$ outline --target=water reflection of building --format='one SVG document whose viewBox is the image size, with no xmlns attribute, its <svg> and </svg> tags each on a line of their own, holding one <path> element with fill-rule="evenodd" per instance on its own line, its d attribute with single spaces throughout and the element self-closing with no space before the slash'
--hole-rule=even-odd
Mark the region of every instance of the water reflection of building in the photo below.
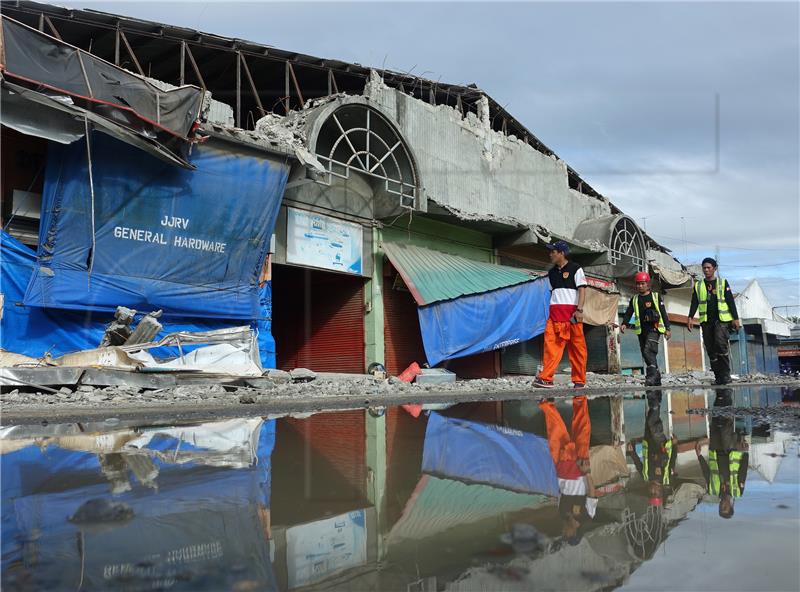
<svg viewBox="0 0 800 592">
<path fill-rule="evenodd" d="M 605 589 L 624 581 L 663 546 L 671 532 L 702 498 L 706 487 L 693 448 L 707 436 L 705 417 L 686 412 L 706 397 L 698 393 L 665 392 L 659 413 L 667 435 L 677 437 L 677 476 L 660 508 L 652 505 L 641 476 L 629 464 L 600 501 L 597 519 L 587 526 L 578 545 L 563 542 L 556 501 L 547 487 L 526 482 L 530 467 L 509 459 L 531 450 L 528 437 L 542 436 L 535 417 L 525 417 L 526 403 L 460 405 L 416 419 L 401 409 L 389 409 L 383 416 L 359 410 L 271 420 L 239 420 L 173 428 L 120 427 L 110 432 L 96 426 L 7 429 L 3 438 L 3 589 L 28 576 L 51 588 L 76 588 L 83 567 L 84 589 L 123 587 L 119 575 L 171 589 L 353 589 L 530 589 L 530 576 L 561 589 Z M 597 434 L 593 446 L 623 450 L 626 442 L 637 443 L 644 433 L 646 399 L 616 397 L 593 401 L 589 411 Z M 770 433 L 753 438 L 751 468 L 769 477 L 777 472 L 787 435 Z M 122 507 L 105 506 L 105 520 L 69 522 L 87 500 L 98 498 L 127 505 L 134 513 L 128 518 Z M 430 427 L 438 422 L 469 430 L 467 440 L 451 440 Z M 476 455 L 500 443 L 509 455 L 485 464 Z"/>
</svg>

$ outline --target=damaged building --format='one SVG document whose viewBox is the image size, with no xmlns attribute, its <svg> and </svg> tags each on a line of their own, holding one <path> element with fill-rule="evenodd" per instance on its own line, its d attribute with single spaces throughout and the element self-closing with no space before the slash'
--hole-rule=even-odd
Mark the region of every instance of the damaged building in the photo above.
<svg viewBox="0 0 800 592">
<path fill-rule="evenodd" d="M 674 333 L 661 364 L 673 372 L 705 368 L 699 332 L 686 332 L 691 279 L 686 268 L 479 87 L 445 84 L 408 75 L 294 53 L 246 41 L 89 10 L 73 10 L 28 1 L 2 4 L 3 196 L 2 223 L 11 236 L 38 251 L 30 261 L 31 278 L 18 297 L 5 296 L 6 311 L 15 302 L 57 324 L 69 319 L 93 332 L 86 347 L 96 347 L 117 305 L 144 311 L 164 309 L 164 330 L 208 330 L 250 323 L 258 329 L 262 365 L 284 369 L 303 367 L 322 372 L 363 373 L 375 362 L 397 375 L 412 362 L 444 367 L 465 378 L 536 373 L 542 357 L 542 339 L 549 295 L 547 243 L 564 239 L 590 280 L 586 319 L 589 371 L 638 373 L 642 364 L 635 335 L 620 335 L 615 325 L 633 290 L 633 274 L 647 269 L 665 292 Z"/>
</svg>

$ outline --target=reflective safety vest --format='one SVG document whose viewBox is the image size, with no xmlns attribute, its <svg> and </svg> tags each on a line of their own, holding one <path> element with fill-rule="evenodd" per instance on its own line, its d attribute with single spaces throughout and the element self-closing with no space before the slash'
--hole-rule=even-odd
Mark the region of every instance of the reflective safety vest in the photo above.
<svg viewBox="0 0 800 592">
<path fill-rule="evenodd" d="M 738 474 L 743 453 L 739 451 L 731 451 L 729 454 L 729 477 L 730 493 L 734 498 L 741 497 L 742 493 L 738 481 Z M 709 487 L 709 493 L 713 496 L 719 496 L 721 488 L 721 481 L 716 451 L 709 451 L 708 465 L 710 470 Z"/>
<path fill-rule="evenodd" d="M 656 292 L 651 292 L 652 298 L 658 317 L 658 321 L 657 328 L 659 333 L 663 334 L 666 330 L 660 310 L 659 296 Z M 634 316 L 634 324 L 633 333 L 639 335 L 642 330 L 641 325 L 641 320 L 639 312 L 639 300 L 638 296 L 633 296 Z"/>
<path fill-rule="evenodd" d="M 665 485 L 670 485 L 670 466 L 673 454 L 673 444 L 672 439 L 668 439 L 665 444 L 665 448 L 667 456 L 667 461 L 664 467 L 661 467 L 662 471 L 660 482 Z M 649 445 L 645 439 L 642 443 L 642 448 L 643 458 L 642 467 L 643 477 L 645 481 L 652 481 L 658 479 L 651 479 L 649 473 L 649 454 L 648 456 Z"/>
<path fill-rule="evenodd" d="M 730 312 L 729 307 L 725 299 L 725 290 L 727 286 L 727 281 L 722 278 L 717 278 L 716 291 L 719 319 L 722 322 L 729 322 L 733 320 L 732 314 Z M 699 307 L 700 323 L 705 323 L 707 320 L 707 314 L 708 295 L 705 280 L 695 282 L 695 292 L 698 299 Z"/>
</svg>

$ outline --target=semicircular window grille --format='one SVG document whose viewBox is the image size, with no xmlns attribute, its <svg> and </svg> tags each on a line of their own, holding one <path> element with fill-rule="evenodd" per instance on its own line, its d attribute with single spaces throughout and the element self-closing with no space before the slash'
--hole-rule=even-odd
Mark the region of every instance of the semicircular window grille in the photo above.
<svg viewBox="0 0 800 592">
<path fill-rule="evenodd" d="M 346 105 L 336 110 L 323 124 L 316 143 L 316 155 L 328 172 L 328 184 L 332 176 L 347 179 L 355 171 L 382 182 L 386 192 L 399 196 L 401 206 L 414 207 L 418 193 L 418 183 L 413 160 L 402 138 L 385 117 L 373 109 L 360 105 Z"/>
<path fill-rule="evenodd" d="M 638 271 L 644 271 L 646 268 L 646 254 L 644 242 L 642 235 L 637 225 L 627 217 L 623 217 L 617 221 L 611 233 L 610 248 L 610 256 L 612 264 L 616 264 L 624 256 L 630 258 L 635 265 Z"/>
</svg>

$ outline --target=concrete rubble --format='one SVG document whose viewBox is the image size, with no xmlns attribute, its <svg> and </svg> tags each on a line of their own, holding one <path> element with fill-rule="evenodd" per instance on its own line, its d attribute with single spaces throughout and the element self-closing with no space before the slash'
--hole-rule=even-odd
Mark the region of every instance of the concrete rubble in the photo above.
<svg viewBox="0 0 800 592">
<path fill-rule="evenodd" d="M 63 407 L 85 407 L 100 404 L 117 407 L 153 407 L 196 404 L 214 406 L 225 406 L 283 401 L 297 401 L 330 400 L 338 397 L 359 398 L 379 406 L 382 397 L 407 397 L 409 401 L 434 394 L 452 395 L 454 404 L 462 395 L 475 394 L 488 398 L 495 394 L 529 392 L 541 396 L 548 391 L 533 389 L 531 376 L 518 376 L 493 379 L 460 380 L 454 383 L 423 385 L 403 382 L 395 377 L 380 380 L 368 375 L 329 375 L 315 373 L 305 369 L 296 369 L 290 373 L 272 369 L 262 377 L 231 384 L 196 384 L 157 389 L 143 389 L 132 386 L 111 386 L 102 388 L 83 385 L 62 388 L 55 392 L 15 389 L 0 395 L 0 401 L 5 410 L 18 410 Z M 603 394 L 597 389 L 642 386 L 645 380 L 640 376 L 604 375 L 589 373 L 587 385 L 593 394 Z M 686 385 L 710 384 L 713 378 L 711 373 L 696 372 L 684 375 L 663 375 L 664 388 L 674 388 Z M 757 374 L 740 377 L 737 383 L 757 383 L 800 386 L 795 379 Z M 556 386 L 570 387 L 568 374 L 556 375 Z"/>
</svg>

